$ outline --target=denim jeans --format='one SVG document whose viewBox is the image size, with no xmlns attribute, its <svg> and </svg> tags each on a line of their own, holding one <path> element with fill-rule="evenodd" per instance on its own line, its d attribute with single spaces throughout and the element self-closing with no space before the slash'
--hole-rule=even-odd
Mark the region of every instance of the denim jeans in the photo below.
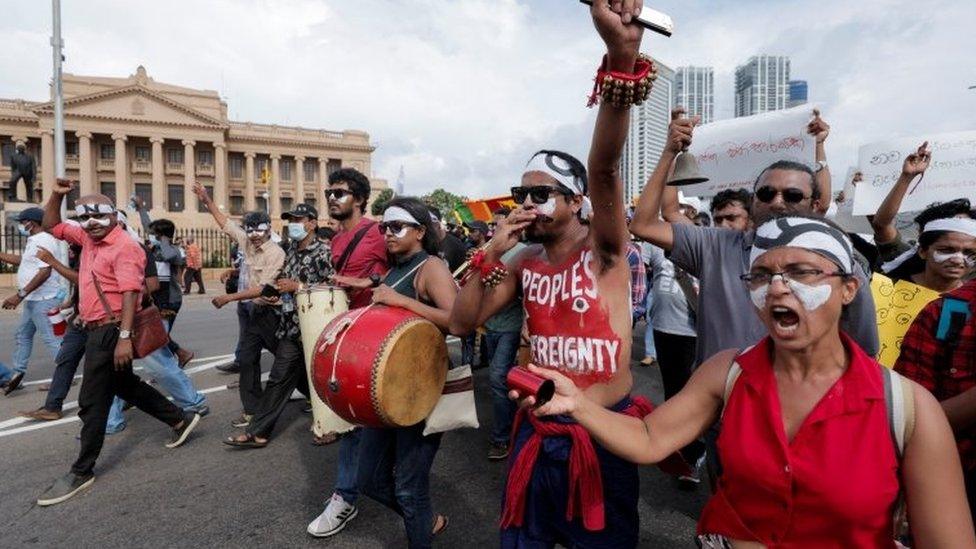
<svg viewBox="0 0 976 549">
<path fill-rule="evenodd" d="M 250 315 L 251 302 L 237 302 L 237 315 L 239 330 L 237 343 L 234 354 L 234 362 L 239 364 L 241 348 L 246 328 Z"/>
<path fill-rule="evenodd" d="M 205 396 L 197 391 L 186 373 L 179 366 L 177 357 L 165 345 L 148 356 L 138 360 L 133 364 L 143 366 L 145 372 L 157 381 L 159 387 L 172 396 L 175 404 L 184 410 L 193 411 L 201 409 L 207 402 Z M 117 396 L 110 412 L 106 429 L 108 433 L 116 432 L 125 426 L 125 418 L 122 412 L 122 401 Z"/>
<path fill-rule="evenodd" d="M 402 517 L 407 535 L 409 549 L 431 548 L 434 517 L 429 491 L 430 471 L 441 440 L 441 433 L 424 437 L 425 421 L 414 426 L 401 428 L 364 428 L 360 445 L 359 486 L 363 494 L 388 507 Z"/>
<path fill-rule="evenodd" d="M 489 361 L 489 374 L 492 397 L 493 421 L 491 436 L 491 442 L 495 444 L 508 445 L 509 438 L 516 409 L 516 405 L 508 396 L 508 389 L 506 381 L 509 370 L 515 364 L 520 338 L 520 332 L 498 332 L 488 331 L 485 336 Z"/>
<path fill-rule="evenodd" d="M 12 358 L 13 370 L 0 363 L 0 382 L 6 381 L 17 373 L 26 373 L 28 362 L 32 352 L 34 336 L 39 332 L 43 343 L 47 348 L 51 356 L 52 360 L 56 360 L 60 347 L 62 338 L 55 335 L 50 321 L 47 316 L 47 312 L 60 305 L 62 299 L 56 298 L 46 300 L 30 301 L 26 300 L 21 303 L 22 309 L 20 321 L 15 335 L 16 347 Z"/>
<path fill-rule="evenodd" d="M 461 365 L 469 365 L 474 367 L 474 359 L 476 338 L 476 334 L 473 333 L 469 335 L 461 337 L 462 350 L 461 351 Z"/>
<path fill-rule="evenodd" d="M 653 329 L 651 313 L 653 302 L 653 292 L 649 290 L 647 293 L 646 302 L 646 315 L 647 325 L 644 335 L 645 357 L 649 357 L 656 358 L 657 354 L 653 334 Z"/>
<path fill-rule="evenodd" d="M 88 337 L 88 332 L 69 323 L 56 359 L 56 366 L 45 402 L 44 409 L 52 411 L 61 411 L 75 374 L 80 363 L 85 354 L 85 348 Z"/>
<path fill-rule="evenodd" d="M 334 492 L 342 497 L 347 504 L 354 505 L 359 496 L 358 479 L 359 449 L 362 431 L 359 427 L 341 436 L 339 443 L 339 451 L 337 463 L 336 483 Z"/>
</svg>

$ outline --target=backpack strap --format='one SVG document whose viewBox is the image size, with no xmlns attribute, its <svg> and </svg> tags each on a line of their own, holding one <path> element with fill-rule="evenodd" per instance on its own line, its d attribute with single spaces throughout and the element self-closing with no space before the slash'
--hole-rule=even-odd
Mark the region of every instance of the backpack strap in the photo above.
<svg viewBox="0 0 976 549">
<path fill-rule="evenodd" d="M 903 459 L 905 448 L 914 431 L 915 419 L 914 392 L 910 381 L 891 369 L 881 366 L 882 376 L 889 429 L 896 452 L 899 460 Z"/>
</svg>

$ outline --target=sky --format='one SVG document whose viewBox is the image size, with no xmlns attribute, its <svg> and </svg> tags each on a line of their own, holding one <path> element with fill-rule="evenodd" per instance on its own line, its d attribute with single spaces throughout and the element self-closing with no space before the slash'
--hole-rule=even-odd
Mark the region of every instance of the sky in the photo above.
<svg viewBox="0 0 976 549">
<path fill-rule="evenodd" d="M 394 182 L 402 165 L 407 194 L 422 194 L 438 187 L 471 197 L 496 196 L 518 183 L 524 164 L 534 151 L 552 147 L 586 158 L 595 112 L 584 107 L 603 48 L 584 6 L 573 0 L 170 0 L 163 2 L 108 0 L 63 0 L 64 71 L 75 74 L 125 77 L 141 64 L 156 81 L 219 91 L 227 102 L 232 120 L 368 131 L 376 148 L 372 175 Z M 809 81 L 811 103 L 819 104 L 832 130 L 827 152 L 836 183 L 856 161 L 858 146 L 872 141 L 976 128 L 976 59 L 976 0 L 867 0 L 773 1 L 663 0 L 648 4 L 672 16 L 677 30 L 671 39 L 646 32 L 642 49 L 670 66 L 695 65 L 715 67 L 716 118 L 732 117 L 734 69 L 755 54 L 791 55 L 792 78 Z M 51 71 L 50 2 L 1 0 L 0 29 L 6 43 L 0 61 L 0 97 L 46 101 Z"/>
</svg>

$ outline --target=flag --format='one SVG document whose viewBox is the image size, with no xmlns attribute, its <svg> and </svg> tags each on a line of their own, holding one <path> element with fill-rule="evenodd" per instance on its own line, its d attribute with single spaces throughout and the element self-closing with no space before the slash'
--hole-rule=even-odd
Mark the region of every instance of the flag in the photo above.
<svg viewBox="0 0 976 549">
<path fill-rule="evenodd" d="M 405 175 L 404 168 L 401 164 L 398 176 L 396 182 L 394 186 L 394 196 L 400 196 L 404 195 L 405 179 Z"/>
<path fill-rule="evenodd" d="M 468 223 L 477 220 L 488 222 L 492 220 L 493 212 L 502 207 L 514 208 L 515 204 L 510 196 L 497 197 L 479 200 L 469 200 L 457 205 L 454 210 L 455 216 L 463 223 Z"/>
</svg>

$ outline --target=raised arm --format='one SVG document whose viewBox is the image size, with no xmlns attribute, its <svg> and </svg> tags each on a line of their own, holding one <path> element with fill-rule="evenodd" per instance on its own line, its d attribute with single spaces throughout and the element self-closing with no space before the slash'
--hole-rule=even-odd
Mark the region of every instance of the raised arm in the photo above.
<svg viewBox="0 0 976 549">
<path fill-rule="evenodd" d="M 616 107 L 607 102 L 601 102 L 592 138 L 588 163 L 588 189 L 595 213 L 591 223 L 591 229 L 598 255 L 605 265 L 621 259 L 625 256 L 628 239 L 622 181 L 619 171 L 620 160 L 628 132 L 630 109 Z M 634 72 L 642 37 L 642 27 L 630 23 L 632 14 L 639 12 L 641 4 L 639 0 L 614 1 L 620 12 L 615 12 L 607 2 L 594 2 L 591 9 L 594 25 L 607 47 L 607 70 L 629 74 Z"/>
<path fill-rule="evenodd" d="M 916 423 L 911 438 L 907 441 L 902 466 L 902 474 L 908 507 L 908 514 L 915 546 L 921 549 L 943 547 L 971 548 L 976 547 L 972 520 L 966 498 L 964 481 L 958 452 L 952 432 L 939 404 L 931 394 L 919 385 L 913 383 Z"/>
<path fill-rule="evenodd" d="M 833 196 L 832 189 L 832 183 L 830 171 L 826 167 L 825 141 L 829 135 L 830 127 L 822 118 L 819 110 L 814 108 L 813 113 L 814 118 L 808 125 L 807 129 L 808 133 L 814 136 L 816 141 L 815 158 L 821 168 L 816 172 L 815 180 L 820 198 L 814 205 L 817 212 L 822 215 L 826 214 Z"/>
<path fill-rule="evenodd" d="M 667 143 L 655 168 L 648 180 L 640 196 L 635 213 L 630 225 L 630 231 L 633 235 L 668 251 L 673 247 L 674 239 L 671 223 L 690 223 L 689 219 L 679 212 L 677 188 L 666 185 L 674 161 L 678 153 L 690 146 L 694 127 L 700 121 L 699 117 L 683 118 L 685 110 L 679 107 L 672 111 Z"/>
<path fill-rule="evenodd" d="M 928 142 L 926 141 L 914 152 L 908 155 L 904 161 L 900 176 L 883 201 L 875 214 L 870 220 L 874 233 L 874 239 L 876 244 L 883 244 L 891 242 L 897 238 L 898 233 L 894 223 L 895 218 L 909 189 L 911 182 L 918 176 L 924 174 L 929 165 L 931 158 L 931 153 L 928 149 Z"/>
<path fill-rule="evenodd" d="M 74 188 L 77 182 L 65 179 L 57 179 L 48 200 L 45 204 L 42 225 L 43 229 L 49 232 L 56 226 L 62 222 L 61 213 L 60 211 L 62 202 L 67 194 Z"/>
<path fill-rule="evenodd" d="M 227 216 L 225 215 L 213 201 L 206 190 L 200 183 L 195 181 L 193 187 L 193 192 L 206 207 L 221 229 L 224 228 L 228 220 Z"/>
<path fill-rule="evenodd" d="M 532 372 L 555 381 L 557 396 L 534 412 L 538 415 L 568 414 L 589 432 L 598 443 L 619 457 L 636 463 L 651 464 L 659 462 L 694 440 L 714 422 L 722 406 L 724 387 L 730 365 L 737 352 L 731 350 L 721 352 L 702 364 L 679 393 L 659 406 L 649 415 L 640 419 L 614 412 L 588 398 L 570 379 L 552 370 L 530 367 Z M 526 404 L 533 404 L 530 396 Z"/>
</svg>

